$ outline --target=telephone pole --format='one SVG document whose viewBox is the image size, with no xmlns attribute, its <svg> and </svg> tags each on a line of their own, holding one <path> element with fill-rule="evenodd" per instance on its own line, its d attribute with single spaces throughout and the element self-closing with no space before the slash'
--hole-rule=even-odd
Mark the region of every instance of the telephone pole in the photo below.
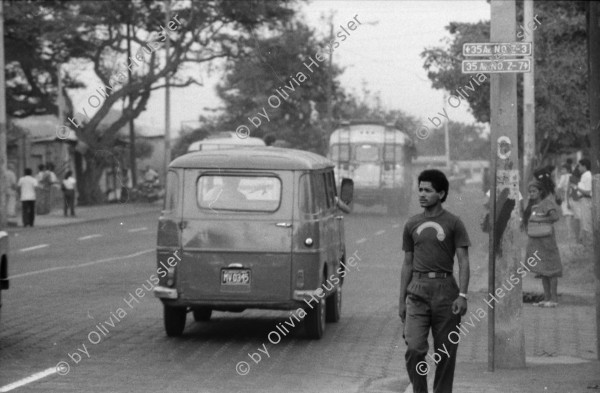
<svg viewBox="0 0 600 393">
<path fill-rule="evenodd" d="M 3 1 L 0 1 L 0 229 L 6 228 L 7 222 L 7 179 L 6 175 L 7 165 L 7 116 L 6 111 L 5 68 L 4 45 L 4 18 Z"/>
<path fill-rule="evenodd" d="M 596 313 L 597 355 L 600 360 L 600 163 L 599 159 L 600 155 L 600 4 L 597 2 L 588 2 L 587 7 L 588 51 L 588 66 L 589 74 L 588 89 L 590 120 L 590 155 L 593 177 L 592 199 L 593 223 L 593 235 L 595 268 L 596 284 Z"/>
<path fill-rule="evenodd" d="M 515 287 L 505 291 L 502 287 L 513 273 L 517 276 L 516 270 L 519 266 L 520 253 L 519 240 L 520 236 L 519 181 L 519 170 L 517 120 L 516 73 L 492 73 L 490 80 L 491 137 L 493 170 L 492 174 L 495 178 L 496 187 L 491 196 L 495 200 L 493 218 L 495 222 L 492 232 L 490 248 L 493 250 L 490 270 L 495 269 L 495 284 L 487 298 L 490 299 L 490 307 L 494 307 L 494 319 L 489 322 L 494 323 L 493 364 L 500 368 L 520 368 L 525 366 L 524 332 L 522 310 L 522 285 L 520 281 Z M 516 31 L 516 9 L 515 0 L 491 0 L 491 42 L 514 42 Z M 498 300 L 492 300 L 491 296 Z"/>
<path fill-rule="evenodd" d="M 171 160 L 170 141 L 170 91 L 168 71 L 165 75 L 165 129 L 164 150 L 165 148 L 164 157 L 164 181 L 166 184 L 166 178 L 168 170 L 169 165 Z M 169 64 L 170 38 L 167 34 L 166 41 L 166 64 L 165 66 L 168 70 Z M 165 26 L 168 26 L 170 19 L 170 0 L 166 0 L 166 19 Z"/>
<path fill-rule="evenodd" d="M 523 164 L 522 193 L 525 195 L 527 191 L 527 185 L 532 174 L 535 161 L 535 104 L 534 81 L 534 68 L 535 61 L 531 61 L 531 72 L 523 74 L 523 132 L 524 136 L 523 157 Z M 528 26 L 533 23 L 534 13 L 534 4 L 533 0 L 524 0 L 524 16 L 523 25 Z M 532 46 L 532 57 L 535 58 L 535 53 L 534 38 L 535 30 L 531 28 L 530 34 Z"/>
<path fill-rule="evenodd" d="M 129 154 L 130 158 L 130 162 L 132 187 L 136 187 L 137 183 L 137 170 L 135 148 L 135 134 L 134 121 L 133 116 L 129 121 L 130 150 Z M 131 61 L 131 38 L 130 34 L 131 26 L 131 16 L 133 11 L 131 9 L 129 19 L 127 25 L 127 43 L 128 61 Z M 133 103 L 132 94 L 130 94 L 128 98 L 128 108 L 130 112 L 130 116 L 133 112 Z M 131 85 L 132 82 L 132 76 L 131 67 L 127 67 L 128 69 L 128 80 Z"/>
</svg>

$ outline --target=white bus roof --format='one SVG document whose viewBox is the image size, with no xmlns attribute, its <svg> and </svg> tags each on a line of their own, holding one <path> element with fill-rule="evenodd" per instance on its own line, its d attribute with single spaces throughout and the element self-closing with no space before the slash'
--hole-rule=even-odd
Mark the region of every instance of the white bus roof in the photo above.
<svg viewBox="0 0 600 393">
<path fill-rule="evenodd" d="M 351 124 L 340 127 L 333 131 L 329 140 L 331 145 L 338 143 L 385 143 L 391 143 L 394 141 L 398 144 L 409 144 L 411 141 L 409 137 L 403 132 L 397 129 L 388 127 L 380 124 Z"/>
<path fill-rule="evenodd" d="M 188 147 L 188 152 L 210 150 L 218 150 L 242 147 L 267 146 L 262 139 L 253 137 L 241 138 L 236 135 L 235 132 L 222 132 L 215 136 L 211 136 L 202 140 L 194 142 Z"/>
</svg>

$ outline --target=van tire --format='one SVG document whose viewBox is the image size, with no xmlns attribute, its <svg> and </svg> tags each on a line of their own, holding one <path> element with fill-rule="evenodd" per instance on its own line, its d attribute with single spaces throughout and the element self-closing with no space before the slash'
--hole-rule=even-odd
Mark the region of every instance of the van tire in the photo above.
<svg viewBox="0 0 600 393">
<path fill-rule="evenodd" d="M 326 298 L 320 298 L 317 296 L 320 302 L 315 305 L 314 306 L 312 301 L 311 304 L 314 308 L 308 308 L 305 323 L 306 331 L 309 338 L 314 339 L 321 339 L 323 335 L 325 330 L 326 320 Z"/>
<path fill-rule="evenodd" d="M 195 323 L 196 322 L 205 322 L 210 320 L 212 313 L 212 309 L 203 307 L 204 308 L 198 308 L 193 310 L 193 315 Z"/>
<path fill-rule="evenodd" d="M 186 307 L 176 307 L 164 305 L 164 323 L 166 334 L 170 337 L 174 337 L 181 336 L 184 330 L 186 321 L 187 311 Z"/>
<path fill-rule="evenodd" d="M 328 298 L 327 296 L 326 305 L 326 322 L 332 322 L 334 323 L 339 321 L 341 317 L 342 299 L 342 288 L 340 284 L 336 289 Z"/>
</svg>

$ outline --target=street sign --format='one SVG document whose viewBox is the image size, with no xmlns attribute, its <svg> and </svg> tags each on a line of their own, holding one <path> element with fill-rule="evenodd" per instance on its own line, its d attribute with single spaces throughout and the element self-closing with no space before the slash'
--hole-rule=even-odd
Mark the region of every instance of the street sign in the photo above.
<svg viewBox="0 0 600 393">
<path fill-rule="evenodd" d="M 531 58 L 527 58 L 523 59 L 488 60 L 462 60 L 462 73 L 475 73 L 473 74 L 482 73 L 526 73 L 531 71 Z"/>
<path fill-rule="evenodd" d="M 531 42 L 513 42 L 511 43 L 463 43 L 463 56 L 491 56 L 495 55 L 510 56 L 532 56 L 532 46 Z"/>
</svg>

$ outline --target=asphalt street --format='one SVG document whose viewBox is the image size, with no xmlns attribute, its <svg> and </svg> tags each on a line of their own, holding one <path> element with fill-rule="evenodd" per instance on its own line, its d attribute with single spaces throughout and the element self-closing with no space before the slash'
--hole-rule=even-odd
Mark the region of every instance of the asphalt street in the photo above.
<svg viewBox="0 0 600 393">
<path fill-rule="evenodd" d="M 351 268 L 344 282 L 342 316 L 338 323 L 328 323 L 322 340 L 308 340 L 302 325 L 290 329 L 276 345 L 267 337 L 279 324 L 289 320 L 290 312 L 281 311 L 247 310 L 241 313 L 214 312 L 210 322 L 195 323 L 190 313 L 183 337 L 169 339 L 164 332 L 161 303 L 149 290 L 148 278 L 156 271 L 155 249 L 158 212 L 58 227 L 21 230 L 11 235 L 10 289 L 4 293 L 0 331 L 0 391 L 31 392 L 325 392 L 403 392 L 408 384 L 404 361 L 405 350 L 398 313 L 399 276 L 402 259 L 401 238 L 405 218 L 388 216 L 381 207 L 367 209 L 357 206 L 356 213 L 345 216 L 346 252 L 360 257 L 355 268 Z M 478 231 L 478 221 L 481 210 L 477 190 L 465 194 L 452 193 L 446 205 L 449 210 L 462 215 L 475 247 L 471 255 L 472 288 L 483 288 L 487 279 L 480 268 L 486 261 L 478 257 L 477 247 L 485 245 L 485 236 Z M 459 363 L 464 355 L 470 360 L 484 361 L 486 352 L 465 346 L 459 353 Z M 468 339 L 475 343 L 485 343 L 483 326 Z M 418 212 L 416 201 L 412 201 L 411 214 Z"/>
</svg>

